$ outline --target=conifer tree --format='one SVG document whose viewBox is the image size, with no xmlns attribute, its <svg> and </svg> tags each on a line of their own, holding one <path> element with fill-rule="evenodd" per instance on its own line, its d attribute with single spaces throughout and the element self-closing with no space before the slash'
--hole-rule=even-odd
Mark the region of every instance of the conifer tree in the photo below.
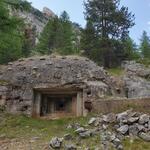
<svg viewBox="0 0 150 150">
<path fill-rule="evenodd" d="M 141 36 L 140 50 L 141 52 L 143 57 L 145 58 L 149 58 L 150 60 L 150 38 L 148 36 L 146 31 L 143 31 L 142 38 Z"/>
<path fill-rule="evenodd" d="M 93 40 L 89 41 L 90 42 L 85 41 L 83 41 L 88 43 L 88 45 L 84 44 L 81 45 L 85 45 L 87 46 L 82 48 L 87 52 L 89 52 L 88 47 L 90 48 L 91 54 L 94 52 L 94 56 L 98 56 L 95 58 L 96 57 L 92 58 L 98 62 L 102 63 L 105 67 L 110 67 L 114 65 L 112 64 L 120 64 L 122 58 L 123 60 L 125 56 L 124 54 L 126 53 L 122 51 L 122 45 L 120 41 L 124 39 L 128 36 L 129 30 L 134 24 L 134 14 L 133 16 L 131 12 L 129 12 L 127 7 L 121 6 L 120 5 L 120 0 L 87 0 L 85 3 L 85 17 L 87 21 L 87 25 L 90 21 L 92 27 L 94 28 L 94 34 L 96 37 L 95 41 L 97 41 L 93 49 L 91 47 Z M 84 33 L 83 37 L 84 35 L 85 39 L 89 39 L 87 37 L 90 37 L 89 33 L 85 32 Z M 90 30 L 86 28 L 85 30 Z M 91 36 L 92 38 L 93 34 L 93 32 Z M 92 55 L 90 56 L 93 57 Z"/>
</svg>

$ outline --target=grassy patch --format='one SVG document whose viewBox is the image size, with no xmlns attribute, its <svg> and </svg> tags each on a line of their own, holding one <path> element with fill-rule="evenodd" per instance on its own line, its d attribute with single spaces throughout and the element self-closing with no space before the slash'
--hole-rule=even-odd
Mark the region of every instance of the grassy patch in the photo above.
<svg viewBox="0 0 150 150">
<path fill-rule="evenodd" d="M 124 149 L 127 150 L 150 150 L 150 143 L 149 142 L 145 142 L 142 140 L 138 138 L 132 139 L 130 139 L 126 138 L 123 143 L 124 143 Z"/>
<path fill-rule="evenodd" d="M 68 129 L 66 128 L 68 124 L 76 123 L 80 123 L 82 125 L 86 125 L 89 119 L 89 117 L 72 118 L 55 120 L 42 120 L 30 118 L 22 115 L 12 115 L 8 114 L 0 113 L 0 136 L 5 134 L 5 138 L 10 140 L 17 139 L 21 141 L 22 139 L 26 141 L 26 144 L 28 144 L 30 140 L 34 137 L 38 137 L 41 139 L 31 145 L 33 150 L 40 150 L 44 147 L 48 145 L 48 143 L 51 138 L 56 136 L 61 137 L 65 134 L 66 134 L 70 133 L 74 138 L 72 142 L 71 143 L 77 144 L 77 143 L 82 147 L 80 148 L 84 150 L 87 146 L 91 148 L 91 150 L 95 150 L 96 147 L 101 147 L 100 135 L 98 135 L 85 139 L 80 140 L 76 134 L 75 134 L 73 129 Z M 131 140 L 129 139 L 125 139 L 123 143 L 125 148 L 124 150 L 149 150 L 150 148 L 150 143 L 145 142 L 139 139 L 135 139 Z M 10 145 L 10 149 L 8 150 L 17 150 L 15 149 L 19 146 L 15 144 L 13 148 L 11 144 Z M 21 147 L 20 149 L 24 150 L 29 149 L 29 147 Z M 110 148 L 110 150 L 113 150 L 113 148 Z M 44 146 L 43 147 L 39 147 L 42 146 Z M 1 142 L 1 137 L 0 140 Z M 22 143 L 21 146 L 23 145 Z"/>
<path fill-rule="evenodd" d="M 43 120 L 30 118 L 26 116 L 19 115 L 15 115 L 5 114 L 5 116 L 1 122 L 0 123 L 0 135 L 4 135 L 8 138 L 18 138 L 23 137 L 30 138 L 34 136 L 39 136 L 44 140 L 50 139 L 51 137 L 56 136 L 62 136 L 69 131 L 66 128 L 67 125 L 75 122 L 79 122 L 79 123 L 83 124 L 86 122 L 87 118 L 77 118 L 53 120 Z M 71 130 L 70 131 L 71 133 Z"/>
<path fill-rule="evenodd" d="M 110 74 L 110 75 L 115 76 L 120 76 L 124 74 L 124 70 L 121 68 L 111 68 L 107 70 Z"/>
</svg>

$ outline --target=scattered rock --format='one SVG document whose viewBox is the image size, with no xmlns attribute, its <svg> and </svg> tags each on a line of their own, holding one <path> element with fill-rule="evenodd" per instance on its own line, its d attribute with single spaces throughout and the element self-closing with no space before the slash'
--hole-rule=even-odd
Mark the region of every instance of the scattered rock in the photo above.
<svg viewBox="0 0 150 150">
<path fill-rule="evenodd" d="M 130 126 L 129 127 L 129 135 L 132 135 L 137 136 L 139 131 L 138 124 L 134 124 Z"/>
<path fill-rule="evenodd" d="M 90 131 L 85 131 L 87 132 L 83 132 L 79 133 L 79 136 L 82 138 L 87 138 L 91 136 L 92 136 L 92 132 Z"/>
<path fill-rule="evenodd" d="M 122 143 L 123 139 L 128 136 L 130 138 L 135 137 L 139 137 L 145 141 L 150 141 L 150 116 L 146 114 L 140 114 L 142 113 L 133 112 L 132 110 L 128 110 L 126 111 L 121 113 L 115 114 L 111 113 L 106 115 L 100 115 L 96 117 L 92 117 L 89 121 L 88 124 L 90 125 L 82 125 L 82 127 L 79 123 L 75 123 L 67 126 L 67 128 L 75 129 L 74 130 L 76 134 L 77 132 L 77 137 L 73 138 L 72 134 L 68 134 L 64 135 L 63 139 L 69 142 L 71 142 L 71 140 L 76 139 L 76 145 L 77 145 L 80 150 L 80 148 L 82 149 L 81 145 L 82 143 L 82 139 L 90 138 L 93 136 L 100 135 L 100 140 L 102 145 L 102 149 L 107 150 L 112 146 L 117 150 L 123 150 L 123 146 Z M 62 139 L 57 138 L 53 138 L 50 143 L 51 148 L 61 148 L 62 140 Z M 66 150 L 73 150 L 78 148 L 75 145 L 71 144 L 65 144 L 64 148 L 62 145 L 62 147 Z M 109 127 L 113 127 L 111 128 L 111 133 Z M 112 131 L 113 129 L 114 131 L 113 133 Z M 90 148 L 86 149 L 88 150 L 89 149 L 90 150 Z"/>
<path fill-rule="evenodd" d="M 88 124 L 91 125 L 95 123 L 96 119 L 97 118 L 93 117 L 89 120 Z"/>
<path fill-rule="evenodd" d="M 107 115 L 103 115 L 103 121 L 109 123 L 117 122 L 116 121 L 116 115 L 113 113 L 111 113 Z"/>
<path fill-rule="evenodd" d="M 144 114 L 140 116 L 139 120 L 139 124 L 143 124 L 142 125 L 149 122 L 150 118 L 149 115 L 145 114 Z"/>
<path fill-rule="evenodd" d="M 128 123 L 131 124 L 137 122 L 139 119 L 139 117 L 132 117 L 128 119 Z"/>
<path fill-rule="evenodd" d="M 128 132 L 129 128 L 129 126 L 128 125 L 125 125 L 121 126 L 121 127 L 117 129 L 117 131 L 124 135 Z"/>
<path fill-rule="evenodd" d="M 73 144 L 67 144 L 69 145 L 65 145 L 65 150 L 77 150 L 76 146 Z"/>
<path fill-rule="evenodd" d="M 79 134 L 80 133 L 82 133 L 86 131 L 83 127 L 81 127 L 76 130 L 74 131 Z"/>
<path fill-rule="evenodd" d="M 139 132 L 139 137 L 145 141 L 150 142 L 150 134 L 142 132 L 140 134 Z"/>
<path fill-rule="evenodd" d="M 60 148 L 61 148 L 63 140 L 62 138 L 55 137 L 53 138 L 52 138 L 49 145 L 50 147 L 55 149 Z"/>
</svg>

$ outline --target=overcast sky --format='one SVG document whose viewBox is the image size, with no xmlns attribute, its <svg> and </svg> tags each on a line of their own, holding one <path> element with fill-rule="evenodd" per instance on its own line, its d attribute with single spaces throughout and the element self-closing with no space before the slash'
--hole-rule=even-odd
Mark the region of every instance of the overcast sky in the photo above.
<svg viewBox="0 0 150 150">
<path fill-rule="evenodd" d="M 32 5 L 40 10 L 42 10 L 44 6 L 45 6 L 51 9 L 55 14 L 60 15 L 60 13 L 64 10 L 65 10 L 69 13 L 71 21 L 77 22 L 78 23 L 84 27 L 85 23 L 83 11 L 84 11 L 83 2 L 83 0 L 27 0 L 33 3 L 32 4 Z M 139 40 L 143 30 L 146 30 L 149 34 L 150 30 L 150 0 L 121 0 L 121 3 L 124 5 L 129 7 L 129 10 L 135 13 L 136 20 L 135 21 L 136 25 L 132 28 L 130 32 L 130 36 L 135 40 L 135 42 L 139 43 Z"/>
</svg>

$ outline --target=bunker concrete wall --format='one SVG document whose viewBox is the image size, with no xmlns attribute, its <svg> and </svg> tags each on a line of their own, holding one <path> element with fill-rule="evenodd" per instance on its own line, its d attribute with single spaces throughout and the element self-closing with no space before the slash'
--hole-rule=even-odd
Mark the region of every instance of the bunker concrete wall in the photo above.
<svg viewBox="0 0 150 150">
<path fill-rule="evenodd" d="M 146 98 L 144 99 L 127 99 L 121 100 L 123 99 L 119 100 L 101 100 L 95 101 L 92 103 L 93 107 L 93 108 L 92 112 L 97 113 L 104 113 L 119 112 L 129 109 L 131 109 L 132 107 L 133 110 L 147 113 L 150 113 L 150 98 Z"/>
</svg>

